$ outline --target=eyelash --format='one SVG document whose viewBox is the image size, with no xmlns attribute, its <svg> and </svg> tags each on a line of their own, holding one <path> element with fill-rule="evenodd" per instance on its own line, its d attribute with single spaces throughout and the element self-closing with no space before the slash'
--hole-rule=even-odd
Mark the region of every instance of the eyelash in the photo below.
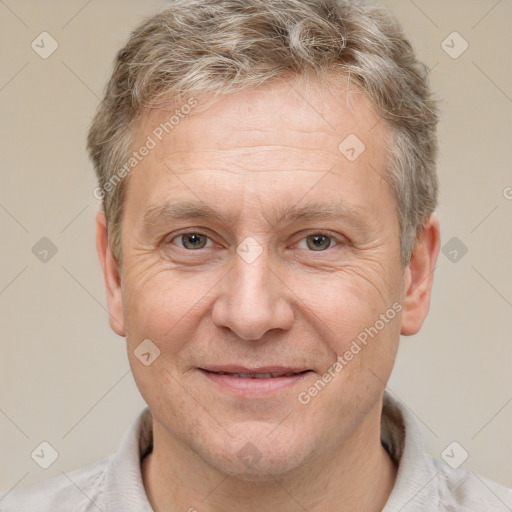
<svg viewBox="0 0 512 512">
<path fill-rule="evenodd" d="M 299 240 L 299 242 L 306 240 L 309 236 L 316 235 L 324 236 L 330 238 L 337 245 L 331 246 L 326 249 L 317 251 L 311 250 L 308 252 L 325 252 L 339 245 L 346 245 L 348 244 L 347 240 L 338 237 L 329 232 L 319 230 L 321 231 L 312 231 L 308 233 Z M 214 242 L 209 235 L 201 231 L 197 230 L 188 230 L 179 233 L 175 235 L 169 240 L 168 240 L 167 244 L 171 244 L 174 240 L 178 239 L 183 236 L 189 234 L 195 234 L 205 236 L 209 241 Z M 178 246 L 179 248 L 191 253 L 194 252 L 199 251 L 202 249 L 207 249 L 208 247 L 203 248 L 194 250 L 192 249 L 188 249 L 184 247 Z"/>
</svg>

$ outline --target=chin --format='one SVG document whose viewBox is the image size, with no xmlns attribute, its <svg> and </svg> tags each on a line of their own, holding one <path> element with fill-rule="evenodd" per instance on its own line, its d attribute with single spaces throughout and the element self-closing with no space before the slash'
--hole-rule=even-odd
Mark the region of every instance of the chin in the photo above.
<svg viewBox="0 0 512 512">
<path fill-rule="evenodd" d="M 309 450 L 307 446 L 295 444 L 289 439 L 282 438 L 281 442 L 273 438 L 264 439 L 253 443 L 245 438 L 242 440 L 238 438 L 229 446 L 224 445 L 216 450 L 209 449 L 208 453 L 207 462 L 223 474 L 229 474 L 231 478 L 249 482 L 268 482 L 275 481 L 275 477 L 292 473 L 304 463 L 308 458 L 307 454 Z"/>
</svg>

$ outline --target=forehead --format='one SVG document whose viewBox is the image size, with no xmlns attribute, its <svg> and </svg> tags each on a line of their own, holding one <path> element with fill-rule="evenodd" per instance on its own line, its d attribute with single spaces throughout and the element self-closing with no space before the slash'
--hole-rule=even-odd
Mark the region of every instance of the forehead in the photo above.
<svg viewBox="0 0 512 512">
<path fill-rule="evenodd" d="M 380 117 L 368 96 L 341 77 L 335 82 L 327 77 L 325 82 L 307 82 L 300 78 L 279 80 L 222 96 L 212 104 L 210 96 L 198 94 L 192 96 L 197 104 L 193 109 L 187 106 L 190 97 L 165 107 L 148 109 L 143 114 L 135 137 L 141 139 L 161 127 L 167 127 L 161 141 L 164 145 L 171 140 L 176 147 L 191 143 L 189 135 L 193 131 L 202 137 L 195 140 L 198 150 L 213 142 L 220 150 L 227 142 L 232 148 L 239 140 L 244 146 L 249 137 L 254 146 L 269 142 L 269 134 L 274 137 L 279 134 L 276 146 L 289 140 L 310 149 L 322 143 L 336 144 L 352 133 L 364 142 L 368 149 L 378 146 L 385 138 L 386 124 Z"/>
<path fill-rule="evenodd" d="M 248 202 L 250 193 L 261 194 L 257 203 L 261 206 L 262 192 L 270 197 L 280 194 L 279 201 L 298 200 L 291 192 L 301 193 L 309 187 L 317 194 L 316 203 L 325 190 L 345 189 L 348 195 L 353 195 L 355 185 L 381 190 L 387 186 L 383 179 L 387 155 L 386 148 L 388 128 L 364 94 L 342 82 L 333 87 L 331 82 L 306 84 L 300 81 L 282 80 L 274 83 L 225 95 L 212 104 L 202 95 L 195 95 L 196 110 L 182 107 L 188 102 L 146 111 L 139 125 L 134 144 L 135 149 L 151 138 L 156 145 L 131 174 L 126 203 L 137 202 L 144 211 L 153 206 L 166 203 L 173 194 L 188 195 L 195 193 L 187 188 L 187 183 L 202 190 L 200 200 L 215 203 L 216 193 L 231 194 L 235 202 L 241 193 Z M 367 204 L 371 208 L 372 194 L 368 193 Z M 326 176 L 321 186 L 315 185 L 322 176 Z"/>
</svg>

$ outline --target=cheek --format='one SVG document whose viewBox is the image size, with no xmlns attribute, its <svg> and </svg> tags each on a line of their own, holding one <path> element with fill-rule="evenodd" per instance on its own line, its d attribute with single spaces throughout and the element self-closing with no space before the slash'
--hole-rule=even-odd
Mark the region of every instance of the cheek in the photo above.
<svg viewBox="0 0 512 512">
<path fill-rule="evenodd" d="M 400 328 L 400 305 L 398 290 L 388 290 L 385 296 L 381 288 L 374 285 L 372 280 L 363 279 L 357 274 L 347 273 L 333 275 L 319 288 L 306 286 L 299 288 L 296 283 L 297 296 L 309 298 L 303 302 L 302 313 L 307 316 L 307 321 L 317 326 L 316 332 L 330 355 L 329 360 L 323 370 L 339 376 L 344 381 L 360 374 L 367 380 L 368 368 L 372 368 L 382 378 L 387 377 L 392 368 L 398 345 Z M 305 294 L 306 289 L 322 289 L 321 292 Z M 343 367 L 332 368 L 338 359 Z"/>
<path fill-rule="evenodd" d="M 369 279 L 364 275 L 351 269 L 347 269 L 324 277 L 320 280 L 314 277 L 303 277 L 295 280 L 292 288 L 297 299 L 297 306 L 317 324 L 322 323 L 331 334 L 342 333 L 346 334 L 347 330 L 362 329 L 372 324 L 378 319 L 380 314 L 390 308 L 398 296 L 394 291 L 382 286 L 375 286 L 375 280 Z"/>
<path fill-rule="evenodd" d="M 135 345 L 144 339 L 149 338 L 157 345 L 162 352 L 176 353 L 187 339 L 191 339 L 186 334 L 197 325 L 200 312 L 204 309 L 207 299 L 206 293 L 212 286 L 206 276 L 197 274 L 173 272 L 167 265 L 158 262 L 154 265 L 140 264 L 127 269 L 126 276 L 126 285 L 123 290 L 123 301 L 128 334 L 127 338 L 131 346 Z M 173 344 L 168 344 L 171 339 Z"/>
</svg>

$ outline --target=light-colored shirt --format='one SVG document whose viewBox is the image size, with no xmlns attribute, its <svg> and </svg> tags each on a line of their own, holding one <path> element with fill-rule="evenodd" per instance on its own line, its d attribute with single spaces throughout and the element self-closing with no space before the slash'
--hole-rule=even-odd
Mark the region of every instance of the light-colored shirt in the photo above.
<svg viewBox="0 0 512 512">
<path fill-rule="evenodd" d="M 425 452 L 422 433 L 415 419 L 405 406 L 386 391 L 384 395 L 384 401 L 381 426 L 381 442 L 398 466 L 397 480 L 382 512 L 512 512 L 512 490 L 463 468 L 454 469 L 450 465 L 433 458 Z M 146 495 L 141 473 L 141 461 L 152 449 L 152 417 L 149 409 L 145 408 L 125 435 L 117 452 L 91 464 L 46 480 L 12 490 L 0 500 L 0 512 L 151 512 L 152 508 Z M 446 452 L 449 461 L 451 456 L 455 462 L 460 456 L 456 446 Z"/>
</svg>

